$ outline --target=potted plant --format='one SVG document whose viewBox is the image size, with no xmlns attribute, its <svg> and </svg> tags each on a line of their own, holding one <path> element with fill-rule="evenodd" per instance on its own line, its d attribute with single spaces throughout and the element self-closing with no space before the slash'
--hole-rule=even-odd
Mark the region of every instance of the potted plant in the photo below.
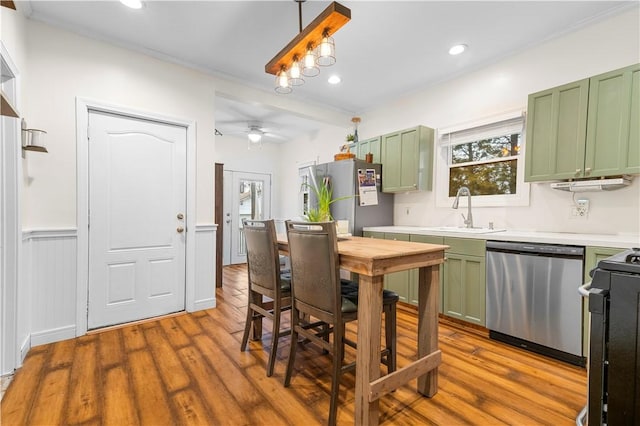
<svg viewBox="0 0 640 426">
<path fill-rule="evenodd" d="M 308 222 L 324 222 L 333 220 L 330 210 L 331 203 L 350 198 L 354 196 L 345 196 L 334 199 L 332 189 L 329 182 L 329 177 L 324 177 L 319 184 L 307 185 L 311 187 L 316 197 L 317 203 L 317 207 L 309 209 L 305 217 Z"/>
</svg>

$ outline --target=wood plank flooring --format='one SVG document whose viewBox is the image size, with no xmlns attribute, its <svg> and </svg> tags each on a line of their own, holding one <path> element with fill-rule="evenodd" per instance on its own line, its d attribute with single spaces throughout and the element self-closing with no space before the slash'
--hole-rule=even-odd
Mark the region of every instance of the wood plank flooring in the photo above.
<svg viewBox="0 0 640 426">
<path fill-rule="evenodd" d="M 287 337 L 280 341 L 274 377 L 266 377 L 265 370 L 270 344 L 270 322 L 265 321 L 263 342 L 251 342 L 247 351 L 239 352 L 246 307 L 246 267 L 241 265 L 223 268 L 223 288 L 217 289 L 217 308 L 192 314 L 186 314 L 118 328 L 73 339 L 32 348 L 22 368 L 18 370 L 1 403 L 1 422 L 2 426 L 76 424 L 113 425 L 310 425 L 327 423 L 330 386 L 330 360 L 312 345 L 299 348 L 291 387 L 285 389 L 282 384 L 289 346 Z M 415 381 L 382 398 L 380 403 L 381 425 L 499 425 L 573 425 L 575 416 L 586 402 L 586 370 L 491 341 L 479 332 L 441 323 L 438 335 L 443 359 L 439 379 L 439 392 L 431 400 L 415 393 Z M 398 364 L 403 365 L 414 359 L 416 316 L 410 309 L 398 309 Z M 348 373 L 342 377 L 338 423 L 352 424 L 354 405 L 354 377 Z M 346 360 L 353 359 L 354 353 L 349 351 Z M 348 330 L 352 338 L 355 329 L 352 325 Z"/>
</svg>

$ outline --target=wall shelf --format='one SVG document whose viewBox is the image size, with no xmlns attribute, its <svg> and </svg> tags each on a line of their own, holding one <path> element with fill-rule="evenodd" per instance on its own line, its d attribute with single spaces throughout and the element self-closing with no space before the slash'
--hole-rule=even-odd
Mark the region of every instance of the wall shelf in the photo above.
<svg viewBox="0 0 640 426">
<path fill-rule="evenodd" d="M 0 105 L 0 111 L 2 116 L 6 116 L 18 118 L 19 115 L 16 109 L 12 104 L 4 93 L 4 92 L 0 91 L 1 104 Z"/>
<path fill-rule="evenodd" d="M 15 2 L 11 0 L 2 0 L 0 3 L 1 6 L 6 7 L 11 9 L 16 10 Z"/>
</svg>

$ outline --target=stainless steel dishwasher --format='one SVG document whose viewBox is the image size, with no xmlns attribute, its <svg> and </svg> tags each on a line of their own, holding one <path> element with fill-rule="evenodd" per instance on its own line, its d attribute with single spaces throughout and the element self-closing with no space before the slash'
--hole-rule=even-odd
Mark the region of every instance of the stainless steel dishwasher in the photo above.
<svg viewBox="0 0 640 426">
<path fill-rule="evenodd" d="M 515 345 L 578 365 L 584 365 L 585 361 L 582 352 L 582 300 L 576 289 L 581 286 L 583 279 L 584 247 L 544 244 L 535 244 L 497 241 L 488 241 L 486 247 L 486 266 L 487 302 L 486 319 L 491 338 Z"/>
</svg>

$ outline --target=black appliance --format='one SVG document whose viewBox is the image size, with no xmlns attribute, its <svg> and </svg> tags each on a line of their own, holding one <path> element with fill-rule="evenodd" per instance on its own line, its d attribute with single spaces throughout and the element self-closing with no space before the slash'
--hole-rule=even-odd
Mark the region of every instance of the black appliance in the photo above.
<svg viewBox="0 0 640 426">
<path fill-rule="evenodd" d="M 590 272 L 592 281 L 588 297 L 591 316 L 588 390 L 588 422 L 589 426 L 602 425 L 640 425 L 640 249 L 636 248 L 622 252 L 599 262 L 596 268 Z"/>
</svg>

